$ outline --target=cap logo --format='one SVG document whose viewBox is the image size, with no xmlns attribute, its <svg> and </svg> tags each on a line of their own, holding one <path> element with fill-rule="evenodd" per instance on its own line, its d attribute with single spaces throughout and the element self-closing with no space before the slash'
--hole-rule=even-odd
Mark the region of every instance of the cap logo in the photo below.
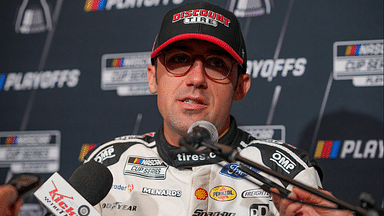
<svg viewBox="0 0 384 216">
<path fill-rule="evenodd" d="M 177 21 L 183 20 L 184 24 L 189 24 L 200 23 L 210 25 L 215 27 L 220 23 L 227 27 L 229 27 L 230 20 L 224 16 L 220 14 L 210 10 L 200 9 L 193 9 L 195 10 L 190 10 L 177 13 L 173 15 L 173 18 L 172 23 L 179 22 Z"/>
</svg>

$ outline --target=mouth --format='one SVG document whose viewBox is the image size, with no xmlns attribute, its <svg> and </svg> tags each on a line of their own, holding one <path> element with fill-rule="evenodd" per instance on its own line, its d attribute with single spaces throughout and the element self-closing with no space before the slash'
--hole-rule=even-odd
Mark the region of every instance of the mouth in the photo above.
<svg viewBox="0 0 384 216">
<path fill-rule="evenodd" d="M 204 102 L 204 100 L 197 98 L 185 98 L 181 100 L 180 99 L 181 105 L 181 107 L 186 110 L 196 110 L 194 111 L 201 110 L 207 108 L 207 103 Z"/>
<path fill-rule="evenodd" d="M 205 105 L 202 101 L 190 99 L 186 99 L 181 101 L 184 103 L 185 103 L 193 105 Z"/>
</svg>

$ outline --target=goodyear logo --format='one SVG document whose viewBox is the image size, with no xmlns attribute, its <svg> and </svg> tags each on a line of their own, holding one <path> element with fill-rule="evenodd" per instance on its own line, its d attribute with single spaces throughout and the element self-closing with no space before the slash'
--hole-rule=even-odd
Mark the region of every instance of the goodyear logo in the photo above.
<svg viewBox="0 0 384 216">
<path fill-rule="evenodd" d="M 235 199 L 237 195 L 236 191 L 232 188 L 228 186 L 218 186 L 214 188 L 210 191 L 210 197 L 215 200 L 220 201 L 229 201 Z"/>
</svg>

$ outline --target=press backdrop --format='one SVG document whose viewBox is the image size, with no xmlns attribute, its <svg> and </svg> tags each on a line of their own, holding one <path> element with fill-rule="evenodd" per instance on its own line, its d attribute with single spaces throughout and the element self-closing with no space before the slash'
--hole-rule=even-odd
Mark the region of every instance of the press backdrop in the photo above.
<svg viewBox="0 0 384 216">
<path fill-rule="evenodd" d="M 146 78 L 146 66 L 149 62 L 149 54 L 163 15 L 172 8 L 193 0 L 15 0 L 0 2 L 0 114 L 0 182 L 5 182 L 13 175 L 23 172 L 39 173 L 46 179 L 54 172 L 59 172 L 66 180 L 82 162 L 84 154 L 96 145 L 123 135 L 156 131 L 163 121 L 157 109 L 156 96 L 149 93 Z M 279 1 L 267 0 L 208 0 L 234 12 L 240 20 L 248 51 L 248 72 L 252 78 L 252 85 L 246 99 L 233 105 L 232 114 L 241 126 L 259 138 L 271 138 L 283 141 L 305 150 L 317 158 L 325 173 L 323 184 L 325 189 L 332 191 L 335 196 L 357 205 L 360 192 L 370 192 L 381 206 L 383 201 L 383 0 L 363 1 L 358 0 L 318 1 L 294 0 Z M 34 197 L 29 197 L 23 207 L 23 215 L 41 215 L 42 209 Z"/>
</svg>

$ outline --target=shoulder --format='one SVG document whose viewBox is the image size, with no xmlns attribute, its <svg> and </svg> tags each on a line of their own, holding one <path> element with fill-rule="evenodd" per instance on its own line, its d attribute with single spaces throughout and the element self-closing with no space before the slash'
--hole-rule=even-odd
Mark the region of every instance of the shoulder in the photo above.
<svg viewBox="0 0 384 216">
<path fill-rule="evenodd" d="M 155 133 L 148 133 L 143 135 L 130 135 L 118 137 L 113 140 L 99 145 L 93 149 L 84 157 L 85 161 L 94 160 L 105 165 L 111 165 L 119 161 L 122 154 L 130 149 L 135 146 L 139 145 L 145 148 L 150 148 L 150 149 L 155 147 L 155 141 L 154 137 Z"/>
<path fill-rule="evenodd" d="M 305 170 L 312 168 L 316 170 L 321 180 L 322 178 L 322 171 L 316 160 L 305 151 L 288 144 L 275 140 L 267 140 L 247 139 L 248 143 L 244 142 L 240 144 L 243 148 L 244 153 L 249 157 L 253 157 L 254 154 L 247 154 L 247 151 L 252 152 L 257 152 L 257 157 L 262 160 L 263 164 L 271 169 L 287 175 L 293 178 L 300 173 Z"/>
</svg>

